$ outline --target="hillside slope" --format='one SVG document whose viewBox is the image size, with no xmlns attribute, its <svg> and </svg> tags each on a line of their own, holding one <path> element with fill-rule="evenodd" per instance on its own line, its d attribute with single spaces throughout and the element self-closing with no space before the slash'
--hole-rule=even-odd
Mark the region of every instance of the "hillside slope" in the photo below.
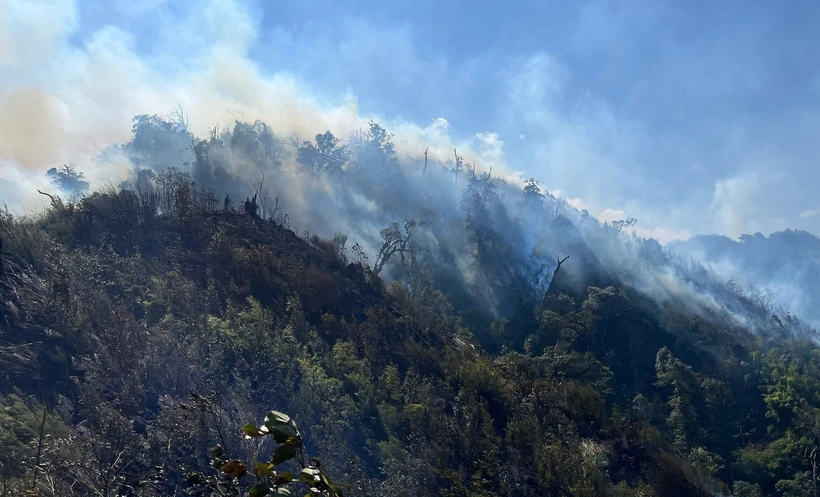
<svg viewBox="0 0 820 497">
<path fill-rule="evenodd" d="M 820 310 L 816 305 L 820 298 L 820 238 L 808 232 L 796 230 L 787 230 L 773 233 L 767 237 L 759 233 L 752 235 L 744 235 L 737 241 L 718 235 L 692 237 L 688 240 L 672 244 L 667 248 L 683 256 L 689 257 L 711 267 L 714 271 L 743 285 L 752 285 L 759 288 L 766 288 L 770 292 L 772 301 L 779 304 L 815 325 L 820 325 Z"/>
<path fill-rule="evenodd" d="M 290 414 L 299 426 L 308 453 L 352 495 L 563 495 L 802 495 L 814 485 L 811 454 L 817 454 L 820 378 L 815 330 L 759 293 L 726 281 L 702 265 L 665 251 L 657 242 L 625 235 L 618 224 L 602 223 L 544 191 L 533 178 L 520 186 L 478 170 L 453 151 L 452 160 L 397 156 L 389 133 L 375 123 L 344 143 L 328 132 L 289 146 L 263 123 L 242 123 L 198 141 L 185 126 L 156 116 L 137 116 L 132 141 L 105 151 L 133 164 L 133 177 L 121 186 L 85 194 L 75 188 L 82 175 L 68 166 L 54 183 L 66 201 L 54 196 L 50 209 L 31 218 L 0 214 L 0 393 L 0 443 L 0 495 L 18 495 L 33 488 L 41 495 L 245 495 L 257 478 L 222 457 L 271 460 L 275 445 L 264 437 L 245 441 L 240 426 L 261 421 L 270 408 Z M 263 476 L 311 463 L 301 455 L 275 467 L 251 465 Z"/>
<path fill-rule="evenodd" d="M 678 305 L 662 304 L 628 287 L 588 288 L 577 299 L 552 291 L 541 304 L 529 304 L 523 293 L 518 308 L 498 318 L 443 283 L 449 281 L 431 261 L 405 265 L 406 278 L 387 286 L 365 264 L 347 261 L 345 245 L 297 235 L 277 223 L 203 207 L 195 192 L 183 187 L 175 196 L 174 210 L 158 217 L 140 207 L 139 196 L 128 190 L 91 195 L 75 205 L 58 202 L 37 220 L 2 216 L 0 365 L 4 411 L 0 422 L 2 493 L 14 496 L 33 483 L 43 495 L 182 495 L 190 469 L 209 472 L 209 447 L 218 442 L 236 458 L 269 453 L 270 447 L 243 440 L 238 426 L 259 420 L 271 408 L 291 414 L 302 429 L 310 452 L 318 455 L 324 469 L 346 483 L 349 495 L 705 495 L 734 488 L 738 495 L 756 485 L 770 494 L 797 495 L 810 484 L 810 461 L 802 455 L 814 443 L 820 391 L 819 351 L 812 342 L 790 339 L 774 322 L 763 336 L 732 326 L 715 326 Z M 191 391 L 212 395 L 206 403 L 191 400 Z"/>
</svg>

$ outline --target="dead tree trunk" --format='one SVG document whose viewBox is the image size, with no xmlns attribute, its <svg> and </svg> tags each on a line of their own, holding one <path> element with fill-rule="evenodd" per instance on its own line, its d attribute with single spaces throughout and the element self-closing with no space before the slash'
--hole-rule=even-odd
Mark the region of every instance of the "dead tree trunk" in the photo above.
<svg viewBox="0 0 820 497">
<path fill-rule="evenodd" d="M 255 196 L 259 198 L 260 216 L 263 220 L 267 219 L 268 201 L 268 190 L 264 186 L 265 176 L 263 171 L 260 175 L 254 175 L 254 181 L 249 181 L 250 185 L 254 188 Z"/>
<path fill-rule="evenodd" d="M 58 196 L 54 196 L 50 194 L 43 192 L 38 189 L 38 193 L 45 196 L 49 197 L 51 201 L 51 206 L 54 208 L 59 209 L 64 206 L 63 205 L 61 198 Z"/>
<path fill-rule="evenodd" d="M 424 152 L 424 159 L 425 157 L 423 172 L 423 176 L 425 175 L 427 167 L 428 167 L 428 159 L 429 145 Z"/>
<path fill-rule="evenodd" d="M 564 259 L 556 258 L 557 265 L 553 272 L 552 278 L 545 293 L 543 300 L 546 300 L 546 295 L 548 294 L 551 287 L 554 281 L 556 276 L 562 265 L 571 255 L 567 255 Z"/>
</svg>

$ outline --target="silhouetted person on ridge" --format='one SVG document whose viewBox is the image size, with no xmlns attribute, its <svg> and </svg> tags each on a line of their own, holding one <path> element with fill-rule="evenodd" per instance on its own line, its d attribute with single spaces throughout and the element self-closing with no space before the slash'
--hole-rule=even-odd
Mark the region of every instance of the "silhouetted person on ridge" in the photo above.
<svg viewBox="0 0 820 497">
<path fill-rule="evenodd" d="M 223 211 L 225 212 L 229 212 L 231 208 L 231 202 L 230 198 L 228 194 L 226 194 L 226 196 L 224 200 Z"/>
<path fill-rule="evenodd" d="M 246 215 L 250 215 L 251 207 L 251 205 L 250 198 L 246 198 L 246 200 L 244 204 L 244 208 L 245 212 Z"/>
<path fill-rule="evenodd" d="M 250 213 L 253 218 L 257 218 L 258 216 L 257 194 L 254 194 L 253 198 L 251 199 L 250 208 Z"/>
</svg>

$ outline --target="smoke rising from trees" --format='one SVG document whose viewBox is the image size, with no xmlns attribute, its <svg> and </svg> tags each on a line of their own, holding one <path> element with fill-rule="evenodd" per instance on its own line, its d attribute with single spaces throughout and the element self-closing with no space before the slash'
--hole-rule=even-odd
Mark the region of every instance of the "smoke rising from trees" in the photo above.
<svg viewBox="0 0 820 497">
<path fill-rule="evenodd" d="M 40 5 L 6 1 L 0 58 L 4 86 L 0 94 L 0 193 L 13 212 L 22 212 L 46 205 L 50 200 L 36 192 L 59 188 L 66 197 L 84 190 L 83 182 L 70 186 L 60 167 L 72 163 L 92 190 L 124 182 L 141 189 L 149 181 L 164 183 L 182 180 L 167 173 L 169 167 L 185 171 L 200 188 L 213 189 L 213 202 L 222 202 L 226 194 L 238 205 L 257 192 L 263 214 L 298 231 L 329 237 L 342 232 L 375 263 L 387 227 L 413 220 L 425 223 L 412 238 L 421 248 L 413 256 L 449 269 L 465 291 L 478 292 L 489 281 L 506 287 L 527 286 L 535 299 L 548 288 L 556 259 L 581 250 L 597 256 L 584 259 L 575 255 L 566 263 L 602 270 L 665 300 L 693 292 L 707 309 L 727 308 L 709 284 L 688 275 L 697 272 L 649 242 L 616 233 L 633 224 L 628 215 L 603 224 L 575 209 L 557 195 L 533 195 L 533 183 L 522 184 L 520 175 L 505 163 L 505 144 L 496 134 L 484 131 L 467 138 L 451 137 L 447 120 L 440 117 L 425 125 L 361 113 L 354 95 L 328 102 L 287 72 L 267 73 L 251 60 L 248 50 L 260 31 L 252 12 L 229 0 L 214 0 L 187 13 L 174 29 L 188 33 L 187 60 L 143 56 L 130 33 L 109 25 L 80 40 L 71 40 L 79 25 L 77 4 L 57 0 Z M 491 309 L 513 305 L 502 295 L 483 295 Z M 734 304 L 728 312 L 740 320 L 750 319 Z M 401 268 L 385 267 L 386 277 L 401 275 Z M 251 187 L 264 174 L 264 193 Z M 572 227 L 553 225 L 558 218 L 570 219 Z M 161 38 L 172 35 L 160 24 Z M 518 87 L 516 95 L 536 89 Z M 546 188 L 551 178 L 538 178 Z"/>
</svg>

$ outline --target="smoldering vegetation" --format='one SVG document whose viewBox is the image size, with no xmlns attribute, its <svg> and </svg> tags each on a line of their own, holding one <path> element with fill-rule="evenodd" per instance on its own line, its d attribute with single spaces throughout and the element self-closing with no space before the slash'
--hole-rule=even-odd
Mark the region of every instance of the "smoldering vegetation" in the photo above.
<svg viewBox="0 0 820 497">
<path fill-rule="evenodd" d="M 603 223 L 552 194 L 535 178 L 515 181 L 467 160 L 457 150 L 426 149 L 397 155 L 393 134 L 376 122 L 343 138 L 328 131 L 311 136 L 274 133 L 269 123 L 236 121 L 232 127 L 214 127 L 205 138 L 194 136 L 190 131 L 181 108 L 169 116 L 141 115 L 134 118 L 132 138 L 128 143 L 110 145 L 97 158 L 98 164 L 129 162 L 133 169 L 131 178 L 105 191 L 89 191 L 79 165 L 48 171 L 61 196 L 110 209 L 111 198 L 126 198 L 138 205 L 142 217 L 178 214 L 181 190 L 204 210 L 245 213 L 245 203 L 255 198 L 257 217 L 285 227 L 308 241 L 327 240 L 344 260 L 362 264 L 379 276 L 406 285 L 446 289 L 448 299 L 460 308 L 472 307 L 494 319 L 537 306 L 551 287 L 582 299 L 587 287 L 624 283 L 644 293 L 659 304 L 680 306 L 718 323 L 747 328 L 762 333 L 808 336 L 815 333 L 788 304 L 773 300 L 771 292 L 751 285 L 743 286 L 696 261 L 665 249 L 656 240 L 637 237 L 630 229 L 637 219 Z"/>
<path fill-rule="evenodd" d="M 668 249 L 704 264 L 716 273 L 732 279 L 734 286 L 749 286 L 760 289 L 774 305 L 788 309 L 807 320 L 815 327 L 820 323 L 820 312 L 816 304 L 820 299 L 820 238 L 806 231 L 788 229 L 773 233 L 767 237 L 760 233 L 743 235 L 736 241 L 721 235 L 698 236 L 686 241 L 673 243 Z"/>
<path fill-rule="evenodd" d="M 181 112 L 174 117 L 136 116 L 131 140 L 103 149 L 96 166 L 128 164 L 129 178 L 101 184 L 83 175 L 84 164 L 68 164 L 45 172 L 53 188 L 39 192 L 51 205 L 37 215 L 15 216 L 0 210 L 0 374 L 0 439 L 9 449 L 0 454 L 0 496 L 20 495 L 32 489 L 45 496 L 126 495 L 259 495 L 299 484 L 278 476 L 288 471 L 326 471 L 344 485 L 346 495 L 528 495 L 798 495 L 815 482 L 816 420 L 820 379 L 813 329 L 766 299 L 629 232 L 636 219 L 602 223 L 545 190 L 535 178 L 517 182 L 466 160 L 459 150 L 423 147 L 415 153 L 397 153 L 399 139 L 375 122 L 345 138 L 324 131 L 311 137 L 275 135 L 268 124 L 239 122 L 201 138 L 192 135 Z M 286 413 L 298 422 L 302 447 L 321 462 L 285 456 L 256 428 L 271 408 Z"/>
</svg>

